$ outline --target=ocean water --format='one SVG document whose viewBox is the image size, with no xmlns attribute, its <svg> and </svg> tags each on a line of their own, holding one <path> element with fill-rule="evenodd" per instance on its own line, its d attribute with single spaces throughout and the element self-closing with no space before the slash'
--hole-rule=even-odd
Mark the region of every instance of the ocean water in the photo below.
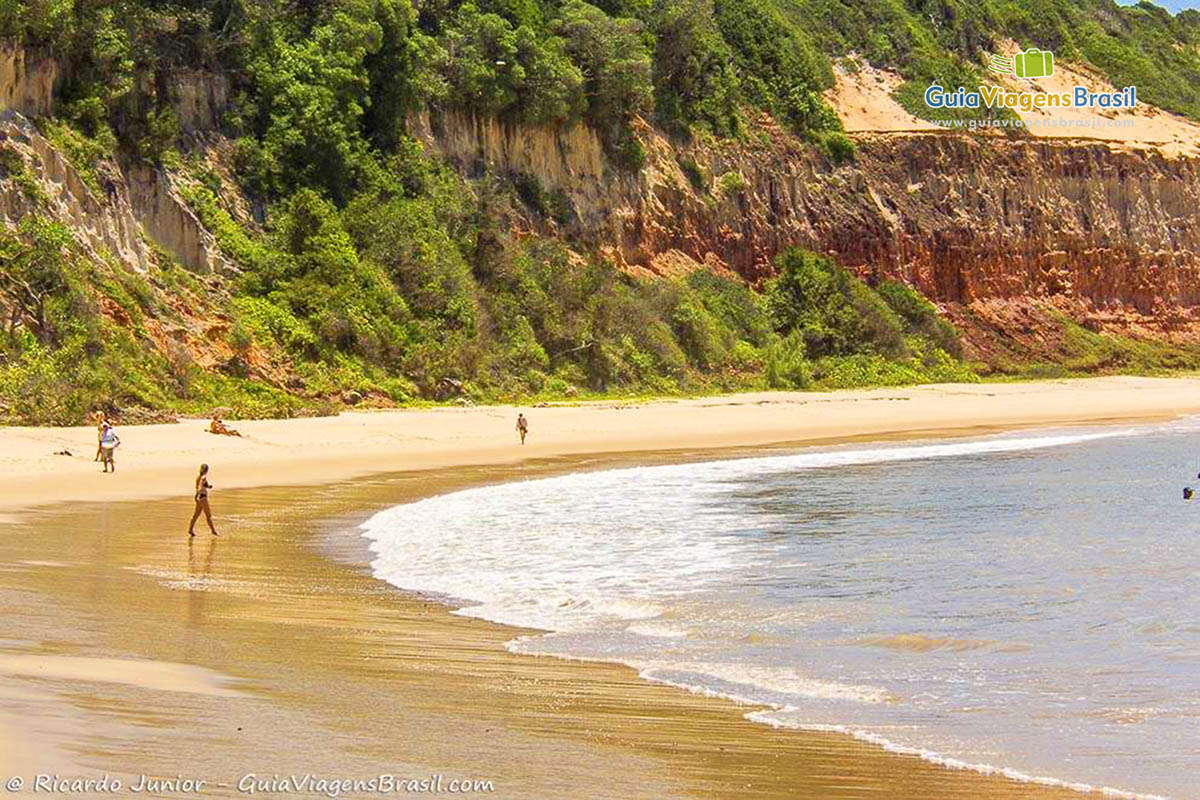
<svg viewBox="0 0 1200 800">
<path fill-rule="evenodd" d="M 958 768 L 1001 770 L 1019 779 L 1110 789 L 1114 795 L 1200 798 L 1200 502 L 1184 503 L 1182 486 L 1200 483 L 1200 422 L 1186 421 L 1159 425 L 1029 432 L 972 439 L 806 449 L 757 457 L 579 473 L 463 490 L 384 510 L 363 525 L 380 579 L 463 606 L 456 613 L 547 631 L 509 644 L 517 652 L 624 662 L 652 680 L 752 703 L 748 716 L 767 725 L 832 730 Z"/>
</svg>

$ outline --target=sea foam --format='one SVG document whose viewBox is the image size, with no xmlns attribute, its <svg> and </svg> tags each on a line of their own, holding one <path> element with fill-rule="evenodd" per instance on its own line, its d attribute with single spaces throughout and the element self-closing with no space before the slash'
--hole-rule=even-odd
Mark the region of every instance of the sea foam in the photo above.
<svg viewBox="0 0 1200 800">
<path fill-rule="evenodd" d="M 849 506 L 805 509 L 806 481 L 855 469 L 874 469 L 855 478 L 875 482 L 892 463 L 948 460 L 985 471 L 1008 469 L 1003 458 L 1146 433 L 1146 427 L 1055 432 L 884 446 L 850 446 L 736 459 L 582 472 L 456 491 L 380 511 L 361 526 L 373 554 L 373 573 L 395 586 L 446 600 L 459 614 L 547 632 L 513 639 L 508 648 L 517 653 L 627 663 L 646 679 L 759 707 L 748 717 L 763 724 L 834 731 L 944 766 L 1119 797 L 1156 798 L 1092 784 L 1039 776 L 1034 772 L 944 754 L 943 748 L 910 745 L 856 723 L 861 709 L 922 705 L 931 694 L 892 685 L 885 670 L 878 680 L 843 680 L 785 660 L 805 628 L 891 613 L 888 599 L 875 597 L 871 577 L 908 552 L 854 550 L 854 527 L 846 528 L 836 572 L 805 551 L 795 552 L 796 507 L 819 518 L 854 513 L 854 491 L 847 491 Z M 857 650 L 899 658 L 1014 658 L 1025 652 L 982 636 L 938 637 L 900 631 L 846 636 Z M 835 586 L 848 580 L 832 607 L 789 601 L 771 611 L 796 586 Z M 967 693 L 980 679 L 976 675 L 947 672 L 944 684 Z M 793 480 L 799 498 L 786 494 Z M 873 482 L 863 493 L 873 503 Z"/>
</svg>

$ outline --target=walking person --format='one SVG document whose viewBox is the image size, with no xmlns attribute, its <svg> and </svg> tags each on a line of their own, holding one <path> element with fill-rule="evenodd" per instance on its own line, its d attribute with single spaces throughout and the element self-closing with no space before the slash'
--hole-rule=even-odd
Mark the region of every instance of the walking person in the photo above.
<svg viewBox="0 0 1200 800">
<path fill-rule="evenodd" d="M 104 468 L 103 472 L 115 472 L 114 450 L 120 445 L 120 440 L 111 423 L 105 421 L 101 426 L 99 443 L 100 459 Z"/>
<path fill-rule="evenodd" d="M 209 468 L 208 464 L 201 464 L 198 475 L 195 480 L 195 491 L 194 495 L 195 505 L 194 512 L 189 525 L 189 537 L 194 537 L 194 525 L 202 512 L 213 536 L 220 536 L 213 524 L 211 509 L 209 504 L 208 495 L 209 491 L 212 487 L 207 478 Z"/>
<path fill-rule="evenodd" d="M 516 424 L 516 429 L 519 433 L 522 446 L 525 442 L 528 431 L 528 422 L 523 413 L 519 413 Z"/>
<path fill-rule="evenodd" d="M 101 441 L 105 425 L 107 420 L 103 411 L 96 411 L 94 417 L 97 428 L 97 447 L 94 462 L 101 462 L 102 450 Z"/>
</svg>

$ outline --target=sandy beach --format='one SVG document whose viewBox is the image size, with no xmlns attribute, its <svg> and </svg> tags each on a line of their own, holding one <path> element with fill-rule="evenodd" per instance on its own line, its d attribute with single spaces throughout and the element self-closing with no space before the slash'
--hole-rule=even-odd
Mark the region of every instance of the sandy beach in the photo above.
<svg viewBox="0 0 1200 800">
<path fill-rule="evenodd" d="M 335 418 L 231 423 L 247 435 L 240 440 L 206 434 L 203 421 L 122 429 L 117 475 L 103 475 L 92 461 L 93 429 L 2 429 L 8 457 L 0 466 L 0 565 L 6 625 L 0 636 L 0 769 L 7 775 L 119 776 L 130 787 L 144 775 L 207 781 L 202 796 L 246 796 L 245 776 L 365 779 L 379 775 L 492 781 L 490 796 L 519 798 L 600 797 L 1079 797 L 1079 793 L 941 767 L 832 733 L 780 731 L 746 721 L 747 707 L 646 683 L 627 667 L 513 655 L 503 645 L 523 631 L 451 615 L 448 607 L 400 592 L 371 577 L 357 523 L 381 508 L 454 488 L 587 468 L 687 460 L 719 448 L 759 448 L 780 443 L 892 438 L 1051 425 L 1165 418 L 1200 412 L 1200 379 L 1108 378 L 1070 382 L 938 386 L 825 394 L 762 394 L 691 400 L 524 409 L 532 426 L 528 446 L 515 444 L 515 407 L 350 413 Z M 211 462 L 221 539 L 184 537 L 195 464 Z"/>
<path fill-rule="evenodd" d="M 243 438 L 207 434 L 207 420 L 185 419 L 176 424 L 118 427 L 122 443 L 117 452 L 118 475 L 104 475 L 93 461 L 96 447 L 95 428 L 0 428 L 0 510 L 72 501 L 110 501 L 187 495 L 199 462 L 211 463 L 218 489 L 327 483 L 387 472 L 512 463 L 526 459 L 651 451 L 752 447 L 789 442 L 813 442 L 1159 418 L 1200 412 L 1200 378 L 1109 377 L 1049 382 L 957 384 L 821 393 L 751 393 L 699 399 L 561 404 L 537 408 L 487 407 L 347 412 L 335 417 L 231 422 Z M 530 417 L 528 444 L 520 447 L 514 427 L 518 410 Z"/>
</svg>

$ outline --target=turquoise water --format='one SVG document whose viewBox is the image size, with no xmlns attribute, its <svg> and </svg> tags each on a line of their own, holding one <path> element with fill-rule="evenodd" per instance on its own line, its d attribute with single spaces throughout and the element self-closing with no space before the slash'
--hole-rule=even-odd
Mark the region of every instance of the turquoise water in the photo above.
<svg viewBox="0 0 1200 800">
<path fill-rule="evenodd" d="M 968 440 L 808 449 L 785 455 L 583 473 L 465 490 L 389 509 L 365 523 L 377 575 L 399 587 L 445 597 L 465 614 L 548 631 L 510 644 L 518 652 L 626 662 L 648 679 L 749 702 L 748 715 L 764 724 L 834 730 L 955 767 L 1004 771 L 1020 779 L 1109 788 L 1118 793 L 1200 798 L 1200 503 L 1183 503 L 1180 489 L 1200 471 L 1199 424 L 1188 422 L 1129 428 L 1031 432 Z"/>
</svg>

